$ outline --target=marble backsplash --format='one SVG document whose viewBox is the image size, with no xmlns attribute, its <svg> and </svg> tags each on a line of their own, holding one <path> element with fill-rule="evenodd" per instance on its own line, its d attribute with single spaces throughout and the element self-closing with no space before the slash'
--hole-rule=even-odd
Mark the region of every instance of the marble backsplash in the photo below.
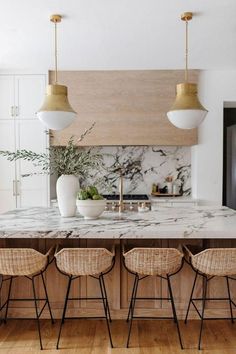
<svg viewBox="0 0 236 354">
<path fill-rule="evenodd" d="M 124 193 L 131 193 L 135 194 L 140 193 L 150 194 L 153 182 L 161 187 L 165 187 L 165 177 L 172 176 L 176 180 L 180 187 L 180 191 L 185 195 L 191 195 L 191 151 L 190 147 L 162 146 L 105 146 L 103 147 L 90 147 L 84 148 L 103 155 L 103 160 L 100 171 L 91 171 L 89 178 L 86 181 L 80 180 L 81 185 L 93 184 L 97 186 L 100 192 L 104 194 L 118 192 L 119 178 L 119 174 L 112 171 L 119 165 L 123 166 L 125 170 L 124 185 Z M 52 193 L 51 198 L 55 197 L 55 180 L 51 182 L 52 188 Z"/>
</svg>

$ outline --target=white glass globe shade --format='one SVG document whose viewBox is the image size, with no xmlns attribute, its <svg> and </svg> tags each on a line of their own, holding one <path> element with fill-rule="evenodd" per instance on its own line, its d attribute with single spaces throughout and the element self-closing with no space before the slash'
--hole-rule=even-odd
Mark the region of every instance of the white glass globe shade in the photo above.
<svg viewBox="0 0 236 354">
<path fill-rule="evenodd" d="M 167 114 L 169 120 L 172 124 L 178 128 L 183 129 L 192 129 L 198 127 L 202 122 L 206 116 L 208 112 L 206 110 L 192 109 L 186 109 L 184 110 L 177 110 L 169 111 Z"/>
<path fill-rule="evenodd" d="M 37 111 L 37 116 L 42 123 L 49 129 L 54 130 L 60 130 L 64 129 L 70 125 L 74 120 L 76 118 L 76 114 L 75 112 L 57 111 L 39 111 L 38 113 Z"/>
</svg>

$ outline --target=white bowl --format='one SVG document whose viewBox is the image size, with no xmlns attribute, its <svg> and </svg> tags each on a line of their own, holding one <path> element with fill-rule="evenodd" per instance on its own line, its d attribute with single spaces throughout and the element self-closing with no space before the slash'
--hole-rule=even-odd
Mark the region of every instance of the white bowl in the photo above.
<svg viewBox="0 0 236 354">
<path fill-rule="evenodd" d="M 105 199 L 99 200 L 93 200 L 89 199 L 85 200 L 81 200 L 77 199 L 76 203 L 78 212 L 83 216 L 84 216 L 84 219 L 96 219 L 102 214 L 105 209 L 106 204 L 106 200 Z"/>
</svg>

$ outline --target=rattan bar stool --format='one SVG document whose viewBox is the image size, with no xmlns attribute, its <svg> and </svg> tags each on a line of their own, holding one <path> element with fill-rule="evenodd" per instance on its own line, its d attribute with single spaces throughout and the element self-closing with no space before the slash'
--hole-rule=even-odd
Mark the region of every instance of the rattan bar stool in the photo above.
<svg viewBox="0 0 236 354">
<path fill-rule="evenodd" d="M 132 327 L 133 319 L 146 319 L 150 318 L 155 319 L 173 319 L 176 325 L 181 349 L 183 349 L 183 346 L 180 332 L 172 290 L 170 278 L 179 272 L 183 265 L 183 254 L 178 250 L 174 248 L 134 248 L 128 251 L 127 252 L 123 246 L 123 255 L 124 265 L 128 272 L 134 275 L 134 281 L 128 314 L 127 318 L 127 322 L 129 322 L 129 328 L 127 342 L 126 346 L 129 347 L 130 336 Z M 173 317 L 148 317 L 134 316 L 134 313 L 136 300 L 166 300 L 171 302 Z M 141 297 L 137 297 L 137 293 L 139 282 L 149 276 L 156 276 L 167 281 L 169 293 L 169 297 L 147 298 Z"/>
<path fill-rule="evenodd" d="M 191 304 L 192 304 L 201 320 L 198 347 L 199 351 L 201 348 L 201 343 L 204 320 L 220 320 L 225 319 L 230 320 L 234 323 L 233 309 L 232 305 L 236 308 L 236 303 L 232 300 L 230 290 L 230 284 L 229 280 L 236 280 L 232 276 L 236 274 L 236 248 L 212 248 L 203 250 L 199 247 L 189 245 L 191 246 L 184 246 L 186 260 L 192 267 L 196 274 L 194 280 L 188 305 L 185 319 L 185 323 L 187 323 L 188 316 Z M 209 300 L 228 300 L 231 317 L 218 318 L 204 317 L 205 303 Z M 211 298 L 207 297 L 207 289 L 209 281 L 216 277 L 225 277 L 228 297 L 222 298 Z M 201 298 L 194 298 L 193 296 L 198 276 L 203 276 L 203 289 Z M 194 301 L 202 301 L 202 306 L 201 313 L 199 310 Z"/>
<path fill-rule="evenodd" d="M 53 250 L 53 246 L 45 255 L 33 249 L 29 248 L 0 248 L 0 259 L 1 289 L 4 282 L 9 281 L 9 283 L 7 299 L 4 303 L 0 308 L 1 312 L 5 307 L 4 323 L 6 323 L 8 316 L 9 303 L 13 301 L 33 301 L 35 306 L 35 311 L 36 315 L 38 332 L 40 344 L 40 348 L 43 349 L 41 334 L 40 323 L 40 317 L 47 304 L 52 323 L 54 323 L 45 282 L 43 274 L 50 262 L 50 255 Z M 11 298 L 11 292 L 13 280 L 18 277 L 24 277 L 30 280 L 32 284 L 33 298 Z M 44 288 L 45 298 L 38 298 L 36 294 L 35 283 L 35 278 L 39 276 L 40 277 Z M 42 307 L 40 311 L 37 304 L 38 301 L 44 301 L 44 305 Z"/>
<path fill-rule="evenodd" d="M 106 320 L 111 347 L 113 347 L 110 325 L 111 319 L 104 278 L 104 275 L 109 273 L 113 268 L 115 261 L 115 249 L 113 246 L 112 252 L 104 248 L 65 248 L 55 253 L 56 265 L 60 272 L 68 277 L 68 283 L 63 311 L 60 326 L 56 348 L 59 349 L 59 345 L 62 329 L 65 319 L 80 319 L 83 317 L 66 317 L 66 313 L 68 301 L 73 300 L 99 300 L 103 302 L 104 316 L 88 317 L 91 318 L 105 318 Z M 100 287 L 101 297 L 76 297 L 70 298 L 69 295 L 72 281 L 82 276 L 89 276 L 98 280 Z"/>
</svg>

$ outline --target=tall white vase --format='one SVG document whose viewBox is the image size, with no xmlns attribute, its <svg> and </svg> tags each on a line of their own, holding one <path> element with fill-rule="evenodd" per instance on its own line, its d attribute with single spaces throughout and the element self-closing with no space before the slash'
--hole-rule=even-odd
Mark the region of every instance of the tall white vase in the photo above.
<svg viewBox="0 0 236 354">
<path fill-rule="evenodd" d="M 79 190 L 79 182 L 77 177 L 73 175 L 61 175 L 58 179 L 56 185 L 57 197 L 59 210 L 62 217 L 71 217 L 75 216 L 76 210 L 76 202 L 77 194 Z"/>
</svg>

